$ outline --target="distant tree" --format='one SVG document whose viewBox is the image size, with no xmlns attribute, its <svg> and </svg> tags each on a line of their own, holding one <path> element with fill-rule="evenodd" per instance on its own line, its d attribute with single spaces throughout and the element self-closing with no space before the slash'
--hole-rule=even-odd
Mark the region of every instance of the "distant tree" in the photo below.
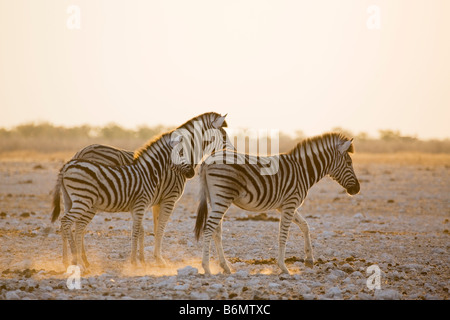
<svg viewBox="0 0 450 320">
<path fill-rule="evenodd" d="M 105 126 L 101 128 L 100 129 L 98 135 L 103 138 L 109 139 L 126 138 L 134 138 L 136 135 L 134 131 L 126 129 L 122 127 L 115 123 L 110 123 Z"/>
<path fill-rule="evenodd" d="M 356 140 L 363 141 L 369 140 L 370 138 L 368 134 L 369 133 L 363 132 L 359 132 L 361 133 L 358 133 L 355 137 Z"/>
<path fill-rule="evenodd" d="M 158 125 L 154 127 L 149 127 L 145 125 L 140 125 L 142 126 L 139 126 L 136 132 L 136 137 L 143 140 L 149 140 L 158 135 L 159 135 L 164 132 L 170 130 L 162 125 Z"/>
<path fill-rule="evenodd" d="M 397 129 L 396 131 L 387 129 L 389 130 L 379 130 L 379 138 L 382 140 L 386 141 L 399 140 L 401 137 L 401 135 L 399 131 Z"/>
</svg>

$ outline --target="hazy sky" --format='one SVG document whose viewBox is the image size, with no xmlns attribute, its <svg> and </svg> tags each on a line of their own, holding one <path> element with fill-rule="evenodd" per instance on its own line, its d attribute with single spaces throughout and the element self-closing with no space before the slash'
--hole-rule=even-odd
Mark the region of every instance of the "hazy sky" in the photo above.
<svg viewBox="0 0 450 320">
<path fill-rule="evenodd" d="M 148 125 L 163 124 L 176 126 L 201 113 L 211 111 L 228 114 L 228 126 L 283 130 L 290 133 L 300 130 L 309 135 L 320 134 L 338 125 L 356 132 L 364 131 L 376 136 L 378 129 L 392 129 L 424 138 L 450 138 L 450 0 L 444 0 L 213 0 L 104 0 L 0 0 L 0 127 L 9 127 L 29 121 L 49 121 L 58 125 L 103 124 L 114 122 L 129 128 L 144 124 Z M 68 29 L 67 20 L 73 16 L 66 11 L 71 4 L 80 7 L 81 29 Z M 380 30 L 370 30 L 365 23 L 373 15 L 366 10 L 373 4 L 380 8 Z"/>
</svg>

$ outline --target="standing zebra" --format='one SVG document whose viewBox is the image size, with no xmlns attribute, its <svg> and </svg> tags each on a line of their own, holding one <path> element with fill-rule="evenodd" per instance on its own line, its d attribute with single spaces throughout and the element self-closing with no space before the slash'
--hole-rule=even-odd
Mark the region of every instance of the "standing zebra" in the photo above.
<svg viewBox="0 0 450 320">
<path fill-rule="evenodd" d="M 52 216 L 52 223 L 58 218 L 60 211 L 56 209 L 59 204 L 59 191 L 61 187 L 67 211 L 61 219 L 61 227 L 64 244 L 68 240 L 70 245 L 73 259 L 72 264 L 80 264 L 87 267 L 88 263 L 83 249 L 84 245 L 83 239 L 86 226 L 91 221 L 98 210 L 113 212 L 124 211 L 130 211 L 133 217 L 131 263 L 136 264 L 136 253 L 138 236 L 143 235 L 142 219 L 146 207 L 154 202 L 160 196 L 160 185 L 171 168 L 183 173 L 188 178 L 192 178 L 195 172 L 192 166 L 185 163 L 175 156 L 172 148 L 178 144 L 181 139 L 173 139 L 170 132 L 149 143 L 140 150 L 132 164 L 123 166 L 107 166 L 86 160 L 72 160 L 63 166 L 58 176 L 57 190 L 54 200 L 55 209 Z M 63 262 L 67 265 L 67 252 L 63 252 Z M 75 239 L 72 233 L 72 226 L 75 222 Z M 142 249 L 139 259 L 144 260 Z M 177 164 L 172 163 L 172 159 L 176 159 Z"/>
<path fill-rule="evenodd" d="M 183 139 L 183 145 L 187 144 L 189 149 L 201 145 L 201 152 L 191 153 L 187 154 L 188 158 L 188 162 L 194 166 L 200 162 L 203 153 L 208 154 L 213 150 L 220 150 L 227 146 L 232 146 L 228 136 L 223 128 L 227 126 L 225 116 L 212 112 L 196 116 L 176 129 L 189 139 Z M 163 172 L 158 176 L 160 181 L 158 188 L 158 192 L 149 204 L 152 205 L 154 227 L 155 233 L 155 243 L 154 252 L 157 263 L 164 265 L 165 262 L 161 255 L 161 245 L 165 227 L 176 203 L 183 193 L 186 180 L 185 174 L 177 170 L 178 166 L 174 166 L 175 170 L 168 170 L 164 168 Z M 142 152 L 137 152 L 134 158 L 130 163 L 126 163 L 126 159 L 130 160 L 130 156 L 133 152 L 102 145 L 91 145 L 79 151 L 63 168 L 67 168 L 67 165 L 73 161 L 76 157 L 90 160 L 92 167 L 96 164 L 101 167 L 105 165 L 131 165 L 138 162 Z M 60 177 L 57 182 L 54 193 L 54 208 L 52 221 L 55 221 L 59 215 L 60 208 L 59 205 L 60 190 L 62 185 L 62 177 L 60 173 Z M 143 227 L 139 233 L 139 240 L 140 252 L 139 257 L 142 262 L 144 261 L 144 252 L 143 239 L 144 235 Z M 64 264 L 68 265 L 67 250 L 67 238 L 63 234 L 63 260 Z M 68 213 L 73 203 L 64 191 L 63 193 L 64 197 L 65 213 Z M 82 256 L 85 266 L 89 265 L 86 258 L 84 247 L 84 243 L 82 240 L 81 245 Z M 109 190 L 110 197 L 114 198 L 115 194 L 114 190 Z M 114 207 L 111 211 L 118 211 Z M 132 252 L 132 261 L 135 259 Z M 85 225 L 92 219 L 93 215 Z M 103 210 L 99 208 L 95 210 Z"/>
<path fill-rule="evenodd" d="M 284 274 L 289 272 L 285 264 L 285 249 L 290 225 L 292 221 L 298 225 L 304 234 L 306 259 L 305 264 L 311 268 L 314 262 L 310 240 L 308 224 L 297 210 L 302 204 L 310 188 L 327 174 L 347 190 L 347 194 L 354 195 L 360 191 L 360 185 L 354 172 L 350 155 L 353 151 L 353 142 L 341 134 L 333 133 L 328 133 L 323 135 L 304 140 L 288 153 L 267 157 L 258 157 L 258 164 L 240 164 L 223 162 L 224 156 L 228 159 L 249 158 L 244 154 L 238 154 L 234 151 L 226 151 L 215 153 L 206 159 L 200 168 L 201 184 L 201 198 L 197 213 L 195 232 L 197 240 L 203 231 L 203 252 L 202 265 L 206 274 L 210 274 L 209 261 L 211 237 L 213 237 L 219 257 L 220 265 L 226 274 L 231 272 L 229 265 L 224 256 L 222 245 L 221 225 L 223 217 L 230 205 L 234 204 L 245 210 L 254 211 L 277 209 L 280 213 L 278 265 Z M 278 162 L 278 171 L 269 175 L 260 172 L 268 160 Z M 208 219 L 208 213 L 207 200 L 211 206 L 211 214 Z"/>
</svg>

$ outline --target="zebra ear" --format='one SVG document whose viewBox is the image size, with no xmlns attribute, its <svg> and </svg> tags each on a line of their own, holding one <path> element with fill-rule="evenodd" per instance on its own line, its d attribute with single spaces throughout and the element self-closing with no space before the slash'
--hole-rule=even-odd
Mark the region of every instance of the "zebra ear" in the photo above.
<svg viewBox="0 0 450 320">
<path fill-rule="evenodd" d="M 226 114 L 223 116 L 219 117 L 215 120 L 212 122 L 212 126 L 216 129 L 221 128 L 225 120 L 225 117 L 228 115 Z"/>
<path fill-rule="evenodd" d="M 346 141 L 338 146 L 338 149 L 341 154 L 343 154 L 349 150 L 353 141 L 353 137 L 351 140 Z"/>
<path fill-rule="evenodd" d="M 171 139 L 169 143 L 172 148 L 179 144 L 182 140 L 182 135 L 180 135 L 176 137 Z"/>
</svg>

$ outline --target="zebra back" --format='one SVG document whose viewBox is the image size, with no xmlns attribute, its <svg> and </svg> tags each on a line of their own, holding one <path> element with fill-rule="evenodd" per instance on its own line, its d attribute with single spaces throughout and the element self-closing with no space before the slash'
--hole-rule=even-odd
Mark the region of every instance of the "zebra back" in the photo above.
<svg viewBox="0 0 450 320">
<path fill-rule="evenodd" d="M 101 164 L 109 166 L 117 166 L 131 164 L 134 158 L 134 152 L 122 149 L 107 145 L 96 144 L 92 144 L 82 149 L 75 154 L 71 159 L 82 159 L 92 161 Z"/>
</svg>

